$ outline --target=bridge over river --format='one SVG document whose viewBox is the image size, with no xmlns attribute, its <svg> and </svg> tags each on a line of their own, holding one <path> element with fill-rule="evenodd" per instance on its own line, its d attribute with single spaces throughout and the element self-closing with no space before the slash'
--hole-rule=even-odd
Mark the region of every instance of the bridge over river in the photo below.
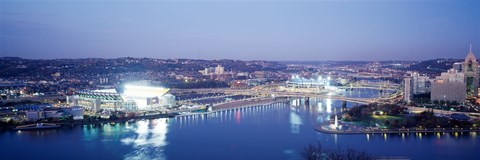
<svg viewBox="0 0 480 160">
<path fill-rule="evenodd" d="M 233 95 L 245 95 L 265 97 L 311 97 L 328 98 L 338 100 L 346 101 L 360 104 L 379 103 L 384 103 L 396 97 L 394 91 L 400 89 L 400 85 L 395 83 L 387 82 L 377 82 L 356 81 L 358 82 L 351 83 L 341 87 L 336 87 L 339 89 L 356 89 L 360 88 L 380 90 L 386 91 L 390 91 L 391 95 L 387 97 L 369 98 L 353 98 L 335 94 L 329 94 L 333 91 L 315 92 L 299 92 L 279 91 L 277 88 L 282 85 L 275 84 L 273 85 L 268 85 L 258 86 L 251 88 L 244 89 L 228 88 L 212 88 L 190 89 L 172 89 L 170 92 L 173 94 L 186 94 L 194 92 L 197 93 L 219 93 Z"/>
</svg>

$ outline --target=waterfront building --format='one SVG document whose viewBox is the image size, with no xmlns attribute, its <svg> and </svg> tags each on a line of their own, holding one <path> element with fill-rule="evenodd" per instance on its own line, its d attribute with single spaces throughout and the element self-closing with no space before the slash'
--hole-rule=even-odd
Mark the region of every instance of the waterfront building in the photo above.
<svg viewBox="0 0 480 160">
<path fill-rule="evenodd" d="M 307 78 L 301 77 L 297 75 L 293 75 L 289 81 L 287 81 L 287 87 L 298 88 L 323 88 L 330 83 L 328 81 L 328 78 L 326 78 L 319 76 L 316 78 Z"/>
<path fill-rule="evenodd" d="M 78 91 L 72 96 L 67 96 L 67 104 L 69 104 L 73 106 L 81 106 L 85 108 L 87 110 L 100 111 L 101 109 L 110 110 L 120 110 L 121 107 L 123 102 L 122 96 L 114 89 L 104 89 L 102 90 L 94 90 Z"/>
<path fill-rule="evenodd" d="M 318 76 L 315 78 L 307 78 L 301 77 L 297 75 L 293 75 L 286 83 L 286 87 L 285 90 L 291 92 L 323 92 L 329 90 L 336 90 L 337 88 L 333 86 L 330 86 L 330 77 L 326 77 Z"/>
<path fill-rule="evenodd" d="M 470 44 L 470 49 L 464 62 L 462 71 L 465 77 L 464 78 L 466 85 L 466 97 L 469 98 L 473 98 L 477 97 L 478 93 L 478 67 L 476 59 L 472 51 L 472 47 Z"/>
<path fill-rule="evenodd" d="M 465 90 L 466 92 L 466 84 L 464 80 L 465 76 L 464 73 L 458 72 L 457 73 L 455 69 L 451 69 L 447 72 L 445 72 L 441 74 L 442 75 L 436 77 L 432 84 L 431 95 L 431 99 L 432 101 L 436 100 L 441 101 L 439 100 L 448 101 L 454 101 L 459 102 L 461 103 L 465 101 L 466 97 Z"/>
<path fill-rule="evenodd" d="M 410 103 L 413 97 L 414 84 L 413 83 L 413 78 L 409 77 L 406 77 L 404 80 L 404 101 L 408 103 Z"/>
<path fill-rule="evenodd" d="M 50 107 L 33 110 L 26 111 L 25 114 L 27 121 L 35 121 L 48 118 L 56 118 L 72 116 L 73 120 L 83 120 L 84 110 L 82 107 L 75 106 L 73 107 L 66 107 L 58 108 Z"/>
<path fill-rule="evenodd" d="M 167 107 L 171 107 L 175 105 L 175 96 L 166 93 L 171 89 L 160 87 L 142 86 L 130 85 L 126 85 L 120 89 L 108 89 L 88 91 L 81 91 L 77 92 L 74 96 L 67 96 L 67 103 L 71 105 L 84 107 L 87 110 L 99 111 L 104 110 L 111 110 L 115 111 L 120 110 L 132 111 L 145 110 L 161 110 Z"/>
</svg>

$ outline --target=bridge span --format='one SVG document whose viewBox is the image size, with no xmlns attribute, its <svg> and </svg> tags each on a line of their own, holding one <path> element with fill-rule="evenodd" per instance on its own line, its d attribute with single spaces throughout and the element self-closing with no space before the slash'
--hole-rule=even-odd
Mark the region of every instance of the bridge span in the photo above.
<svg viewBox="0 0 480 160">
<path fill-rule="evenodd" d="M 339 95 L 331 95 L 326 92 L 297 92 L 279 91 L 274 87 L 267 85 L 263 86 L 259 86 L 247 89 L 223 88 L 212 88 L 190 89 L 172 89 L 170 92 L 174 94 L 187 94 L 192 92 L 199 93 L 220 93 L 232 95 L 246 95 L 262 97 L 312 97 L 327 98 L 351 102 L 361 104 L 379 103 L 383 103 L 383 101 L 391 99 L 392 98 L 352 98 Z M 364 82 L 356 84 L 362 84 L 359 88 L 379 89 L 388 90 L 395 90 L 399 89 L 400 85 L 391 83 L 367 83 Z"/>
</svg>

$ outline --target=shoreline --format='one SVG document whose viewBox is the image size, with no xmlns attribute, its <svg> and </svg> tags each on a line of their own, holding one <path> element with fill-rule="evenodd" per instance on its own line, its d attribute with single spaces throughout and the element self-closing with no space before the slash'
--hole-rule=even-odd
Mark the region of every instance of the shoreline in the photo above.
<svg viewBox="0 0 480 160">
<path fill-rule="evenodd" d="M 66 127 L 72 127 L 80 125 L 93 125 L 109 123 L 124 123 L 133 120 L 146 120 L 162 118 L 175 118 L 185 116 L 195 115 L 202 114 L 207 114 L 227 110 L 231 110 L 247 108 L 256 106 L 267 105 L 281 102 L 285 102 L 285 100 L 264 99 L 259 101 L 247 101 L 249 102 L 254 102 L 246 105 L 239 105 L 235 107 L 227 107 L 230 103 L 223 103 L 222 106 L 224 106 L 209 112 L 193 112 L 186 114 L 176 114 L 172 113 L 160 114 L 151 115 L 137 116 L 128 118 L 116 119 L 112 120 L 108 119 L 103 119 L 96 121 L 83 121 L 85 120 L 78 121 L 56 122 L 47 122 L 54 124 L 61 125 L 60 129 L 61 128 Z M 11 126 L 0 126 L 0 132 L 9 131 L 15 131 L 14 128 L 21 125 L 36 124 L 37 122 L 31 122 L 33 123 L 28 123 Z M 232 103 L 234 104 L 240 101 L 232 101 L 230 104 Z M 43 129 L 33 129 L 36 130 L 45 130 Z"/>
<path fill-rule="evenodd" d="M 149 119 L 166 118 L 173 118 L 177 115 L 170 113 L 167 114 L 149 115 L 135 117 L 119 119 L 112 120 L 108 119 L 104 119 L 96 121 L 78 121 L 58 122 L 46 122 L 52 124 L 61 125 L 60 128 L 67 127 L 71 127 L 81 125 L 93 125 L 109 123 L 123 123 L 127 122 L 131 120 L 137 120 L 146 119 L 151 120 Z M 23 125 L 34 124 L 38 123 L 34 122 L 32 123 L 22 124 L 11 126 L 0 126 L 0 132 L 7 131 L 16 131 L 15 127 Z M 45 130 L 43 129 L 32 129 L 35 130 Z M 38 122 L 39 123 L 47 123 L 45 122 Z M 57 128 L 52 128 L 55 129 Z"/>
<path fill-rule="evenodd" d="M 332 123 L 328 122 L 325 122 L 320 124 L 313 127 L 313 129 L 317 131 L 318 132 L 329 134 L 351 135 L 356 134 L 385 134 L 406 133 L 444 133 L 465 132 L 480 132 L 480 127 L 472 128 L 409 128 L 387 129 L 367 129 L 363 127 L 354 131 L 352 130 L 332 130 L 324 129 L 325 127 L 330 125 Z"/>
</svg>

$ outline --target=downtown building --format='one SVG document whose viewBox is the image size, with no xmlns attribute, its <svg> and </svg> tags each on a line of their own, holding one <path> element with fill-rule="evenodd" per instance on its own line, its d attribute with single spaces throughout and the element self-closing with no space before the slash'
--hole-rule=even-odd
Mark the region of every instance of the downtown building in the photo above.
<svg viewBox="0 0 480 160">
<path fill-rule="evenodd" d="M 404 84 L 404 101 L 408 103 L 412 101 L 414 95 L 418 94 L 422 94 L 431 92 L 431 81 L 429 77 L 424 75 L 422 75 L 417 72 L 406 72 L 411 75 L 405 77 L 403 82 Z"/>
<path fill-rule="evenodd" d="M 466 84 L 466 98 L 472 99 L 478 97 L 478 89 L 479 77 L 477 60 L 472 51 L 472 47 L 470 44 L 470 49 L 468 54 L 467 55 L 463 64 L 462 71 L 464 75 L 464 80 Z"/>
<path fill-rule="evenodd" d="M 417 72 L 413 72 L 411 75 L 413 82 L 413 94 L 419 94 L 426 93 L 430 92 L 431 88 L 431 84 L 430 80 L 428 76 L 422 75 Z"/>
<path fill-rule="evenodd" d="M 407 78 L 404 78 L 404 101 L 408 103 L 410 103 L 413 98 L 414 89 L 414 85 L 413 78 L 409 77 L 405 77 Z"/>
<path fill-rule="evenodd" d="M 451 69 L 447 72 L 445 72 L 441 74 L 442 75 L 436 77 L 432 84 L 431 93 L 431 100 L 433 101 L 437 100 L 438 101 L 455 101 L 461 103 L 465 102 L 466 96 L 466 90 L 467 90 L 465 81 L 464 80 L 465 76 L 464 73 L 458 72 L 453 69 Z"/>
<path fill-rule="evenodd" d="M 453 64 L 453 68 L 442 74 L 435 79 L 432 83 L 431 100 L 433 101 L 435 100 L 454 101 L 462 103 L 467 99 L 473 99 L 478 97 L 479 76 L 479 72 L 478 65 L 476 58 L 472 51 L 472 47 L 470 44 L 470 49 L 464 61 L 465 62 L 458 62 Z"/>
</svg>

